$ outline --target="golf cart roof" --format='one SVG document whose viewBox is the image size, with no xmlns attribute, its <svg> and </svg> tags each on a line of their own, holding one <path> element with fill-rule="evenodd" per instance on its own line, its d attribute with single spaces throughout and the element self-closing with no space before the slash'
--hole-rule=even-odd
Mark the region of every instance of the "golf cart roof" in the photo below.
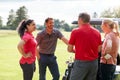
<svg viewBox="0 0 120 80">
<path fill-rule="evenodd" d="M 101 25 L 103 20 L 108 19 L 115 20 L 113 21 L 118 21 L 119 25 L 120 23 L 120 18 L 93 18 L 90 20 L 90 24 L 95 25 Z M 72 24 L 78 24 L 78 22 L 77 21 L 73 21 Z"/>
</svg>

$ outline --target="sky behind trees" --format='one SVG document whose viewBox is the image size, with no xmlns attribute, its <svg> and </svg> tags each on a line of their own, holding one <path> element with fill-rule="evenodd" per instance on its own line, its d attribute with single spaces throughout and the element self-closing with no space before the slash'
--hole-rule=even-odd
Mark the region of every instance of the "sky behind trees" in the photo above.
<svg viewBox="0 0 120 80">
<path fill-rule="evenodd" d="M 10 10 L 12 9 L 16 12 L 17 9 L 19 9 L 19 7 L 24 6 L 28 9 L 28 13 L 29 17 L 35 20 L 37 24 L 43 24 L 45 19 L 48 17 L 52 17 L 56 19 L 65 20 L 65 22 L 69 23 L 70 24 L 73 20 L 77 20 L 77 18 L 80 12 L 86 12 L 90 14 L 92 16 L 95 11 L 100 17 L 100 13 L 106 9 L 111 8 L 118 7 L 120 4 L 120 0 L 0 0 L 0 15 L 2 18 L 4 24 L 6 23 L 9 13 Z"/>
</svg>

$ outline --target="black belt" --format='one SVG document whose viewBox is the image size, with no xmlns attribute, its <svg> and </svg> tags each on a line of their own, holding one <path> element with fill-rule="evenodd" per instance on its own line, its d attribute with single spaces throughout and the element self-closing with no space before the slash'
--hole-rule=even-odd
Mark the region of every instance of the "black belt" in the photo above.
<svg viewBox="0 0 120 80">
<path fill-rule="evenodd" d="M 53 53 L 49 54 L 44 53 L 40 53 L 40 55 L 49 56 L 54 56 L 54 54 Z"/>
</svg>

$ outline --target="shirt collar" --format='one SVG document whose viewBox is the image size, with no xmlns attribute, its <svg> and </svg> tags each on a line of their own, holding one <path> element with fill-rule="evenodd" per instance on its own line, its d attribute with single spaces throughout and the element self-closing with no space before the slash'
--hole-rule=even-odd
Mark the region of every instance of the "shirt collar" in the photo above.
<svg viewBox="0 0 120 80">
<path fill-rule="evenodd" d="M 32 35 L 33 34 L 27 31 L 25 33 Z"/>
<path fill-rule="evenodd" d="M 86 23 L 87 24 L 82 24 L 78 27 L 80 28 L 83 28 L 90 27 L 90 24 Z"/>
<path fill-rule="evenodd" d="M 45 34 L 49 34 L 45 31 L 47 30 L 45 29 L 43 31 Z M 51 34 L 54 34 L 55 32 L 54 28 Z"/>
</svg>

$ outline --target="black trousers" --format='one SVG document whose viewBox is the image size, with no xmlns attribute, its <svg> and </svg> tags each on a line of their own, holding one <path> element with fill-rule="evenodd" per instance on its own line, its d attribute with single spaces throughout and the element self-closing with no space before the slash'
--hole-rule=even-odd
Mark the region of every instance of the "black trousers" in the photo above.
<svg viewBox="0 0 120 80">
<path fill-rule="evenodd" d="M 36 67 L 35 68 L 35 63 L 30 64 L 24 63 L 26 64 L 20 64 L 21 67 L 23 72 L 23 80 L 32 80 L 34 71 L 35 71 Z"/>
<path fill-rule="evenodd" d="M 101 80 L 113 80 L 114 76 L 114 71 L 115 73 L 116 66 L 111 64 L 102 64 L 101 62 L 101 76 L 102 76 Z"/>
</svg>

